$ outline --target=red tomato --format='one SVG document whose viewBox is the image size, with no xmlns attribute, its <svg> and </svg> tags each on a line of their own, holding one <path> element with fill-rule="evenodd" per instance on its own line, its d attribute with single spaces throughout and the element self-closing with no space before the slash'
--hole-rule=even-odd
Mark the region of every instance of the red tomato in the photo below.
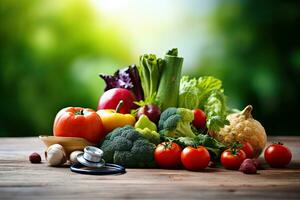
<svg viewBox="0 0 300 200">
<path fill-rule="evenodd" d="M 80 137 L 85 139 L 92 143 L 96 144 L 105 137 L 102 121 L 98 114 L 94 110 L 85 108 L 75 107 L 68 107 L 59 111 L 56 116 L 53 127 L 54 136 L 69 137 Z"/>
<path fill-rule="evenodd" d="M 246 154 L 246 158 L 253 158 L 254 156 L 254 150 L 252 146 L 249 142 L 244 142 L 242 147 L 241 150 L 243 150 Z"/>
<path fill-rule="evenodd" d="M 272 167 L 283 167 L 287 165 L 288 165 L 291 160 L 292 156 L 292 154 L 288 147 L 285 146 L 281 143 L 277 143 L 279 144 L 272 144 L 268 146 L 264 152 L 264 157 L 267 163 Z"/>
<path fill-rule="evenodd" d="M 193 111 L 194 115 L 194 119 L 193 122 L 192 122 L 195 127 L 199 129 L 204 129 L 206 126 L 206 114 L 200 109 L 194 109 Z"/>
<path fill-rule="evenodd" d="M 180 158 L 182 149 L 177 143 L 171 142 L 163 142 L 156 147 L 154 154 L 155 160 L 158 165 L 162 168 L 176 168 L 181 165 L 181 161 Z"/>
<path fill-rule="evenodd" d="M 186 169 L 196 171 L 194 170 L 199 170 L 203 169 L 207 167 L 210 161 L 210 155 L 208 151 L 205 147 L 201 146 L 194 148 L 190 146 L 189 146 L 185 148 L 184 149 L 181 154 L 181 160 L 183 164 Z"/>
<path fill-rule="evenodd" d="M 221 164 L 227 169 L 235 170 L 239 169 L 239 168 L 242 163 L 246 158 L 246 153 L 242 150 L 238 149 L 234 150 L 230 149 L 226 149 L 221 155 Z"/>
<path fill-rule="evenodd" d="M 120 113 L 127 114 L 125 113 L 130 113 L 131 109 L 133 108 L 135 104 L 133 103 L 135 100 L 135 98 L 132 92 L 126 89 L 120 88 L 113 88 L 104 92 L 102 96 L 100 97 L 97 109 L 99 110 L 102 109 L 116 109 L 117 106 L 121 100 L 123 100 L 123 104 L 120 110 Z"/>
</svg>

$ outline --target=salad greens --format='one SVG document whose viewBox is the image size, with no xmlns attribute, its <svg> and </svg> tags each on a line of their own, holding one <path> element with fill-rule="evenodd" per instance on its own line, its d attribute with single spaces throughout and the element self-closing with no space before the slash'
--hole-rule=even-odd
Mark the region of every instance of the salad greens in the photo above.
<svg viewBox="0 0 300 200">
<path fill-rule="evenodd" d="M 180 137 L 172 141 L 175 141 L 184 147 L 187 146 L 191 146 L 195 147 L 199 146 L 203 146 L 208 149 L 208 150 L 215 160 L 216 159 L 217 159 L 226 147 L 225 145 L 217 141 L 217 140 L 210 136 L 206 134 L 198 134 L 197 137 L 193 138 L 187 137 Z"/>
<path fill-rule="evenodd" d="M 220 80 L 210 76 L 201 77 L 197 79 L 195 78 L 190 78 L 187 76 L 183 76 L 180 81 L 179 98 L 179 107 L 191 109 L 199 108 L 203 109 L 206 114 L 207 120 L 207 127 L 209 131 L 217 131 L 225 125 L 229 124 L 226 118 L 227 114 L 227 108 L 225 98 L 225 96 L 223 92 L 222 83 Z"/>
</svg>

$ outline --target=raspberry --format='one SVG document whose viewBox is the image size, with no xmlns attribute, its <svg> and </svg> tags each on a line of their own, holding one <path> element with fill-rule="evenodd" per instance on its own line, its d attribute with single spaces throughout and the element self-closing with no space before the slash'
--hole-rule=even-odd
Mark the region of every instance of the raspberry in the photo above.
<svg viewBox="0 0 300 200">
<path fill-rule="evenodd" d="M 40 163 L 41 161 L 41 156 L 37 153 L 36 152 L 32 153 L 29 157 L 29 161 L 32 163 Z"/>
</svg>

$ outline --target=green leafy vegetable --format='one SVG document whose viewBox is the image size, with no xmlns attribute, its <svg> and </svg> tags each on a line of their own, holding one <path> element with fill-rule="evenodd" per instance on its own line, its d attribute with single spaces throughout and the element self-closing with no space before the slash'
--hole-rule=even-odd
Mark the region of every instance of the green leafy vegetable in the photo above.
<svg viewBox="0 0 300 200">
<path fill-rule="evenodd" d="M 201 145 L 202 146 L 206 147 L 209 151 L 210 153 L 215 159 L 219 157 L 221 153 L 226 147 L 225 145 L 217 141 L 217 140 L 210 136 L 206 134 L 200 134 L 196 136 L 198 137 L 193 138 L 187 137 L 180 137 L 175 140 L 172 140 L 178 142 L 181 146 L 185 147 L 186 146 L 192 146 L 196 147 Z"/>
<path fill-rule="evenodd" d="M 152 54 L 145 54 L 141 56 L 140 57 L 140 64 L 138 67 L 139 75 L 140 73 L 141 82 L 144 94 L 144 99 L 151 102 L 148 102 L 151 103 L 155 103 L 151 101 L 155 100 L 155 97 L 158 87 L 160 80 L 160 76 L 161 70 L 163 66 L 163 60 L 159 58 L 157 60 L 156 55 Z"/>
<path fill-rule="evenodd" d="M 179 101 L 179 107 L 181 107 L 191 109 L 198 108 L 200 102 L 199 99 L 200 91 L 197 85 L 198 85 L 198 83 L 197 79 L 193 78 L 191 79 L 190 80 L 188 76 L 183 76 L 180 81 Z"/>
<path fill-rule="evenodd" d="M 179 103 L 179 107 L 191 109 L 199 108 L 203 109 L 206 114 L 207 118 L 207 127 L 209 131 L 218 131 L 225 125 L 230 124 L 226 119 L 227 113 L 227 109 L 228 110 L 226 105 L 225 96 L 223 92 L 222 83 L 220 80 L 215 78 L 211 76 L 201 77 L 198 80 L 194 78 L 190 78 L 187 76 L 183 76 L 180 82 Z"/>
</svg>

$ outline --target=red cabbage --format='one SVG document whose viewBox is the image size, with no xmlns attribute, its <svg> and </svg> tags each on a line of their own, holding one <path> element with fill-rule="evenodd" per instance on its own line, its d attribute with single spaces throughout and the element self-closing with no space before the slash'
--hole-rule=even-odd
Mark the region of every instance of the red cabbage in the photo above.
<svg viewBox="0 0 300 200">
<path fill-rule="evenodd" d="M 99 74 L 100 77 L 105 81 L 106 85 L 104 91 L 106 91 L 113 88 L 122 88 L 127 89 L 132 91 L 135 96 L 137 101 L 143 100 L 144 98 L 140 77 L 136 66 L 135 65 L 131 65 L 126 68 L 118 70 L 112 75 Z"/>
</svg>

